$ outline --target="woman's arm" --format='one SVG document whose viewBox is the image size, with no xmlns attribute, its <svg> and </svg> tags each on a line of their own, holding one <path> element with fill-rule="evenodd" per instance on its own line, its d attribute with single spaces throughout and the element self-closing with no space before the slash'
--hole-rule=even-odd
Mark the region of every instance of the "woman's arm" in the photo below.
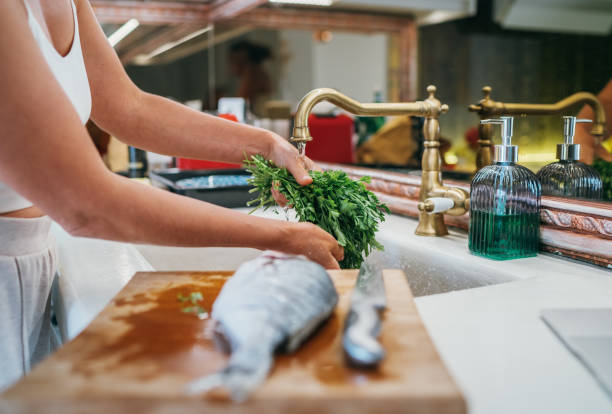
<svg viewBox="0 0 612 414">
<path fill-rule="evenodd" d="M 115 240 L 181 246 L 239 246 L 278 250 L 304 254 L 328 267 L 338 267 L 336 260 L 342 258 L 342 251 L 333 237 L 316 226 L 303 223 L 290 223 L 251 216 L 149 187 L 113 174 L 105 168 L 70 102 L 51 73 L 28 27 L 26 14 L 20 0 L 5 0 L 0 3 L 0 89 L 2 96 L 0 103 L 0 179 L 34 203 L 74 235 L 103 238 Z"/>
<path fill-rule="evenodd" d="M 575 143 L 580 144 L 580 157 L 582 161 L 588 164 L 592 164 L 595 159 L 602 159 L 608 161 L 612 161 L 612 156 L 601 144 L 596 142 L 594 137 L 590 133 L 592 126 L 588 123 L 581 123 L 576 126 L 575 137 Z M 612 134 L 612 78 L 601 92 L 597 96 L 604 108 L 606 115 L 606 128 L 608 134 Z M 576 117 L 581 118 L 594 119 L 594 114 L 590 106 L 585 106 Z"/>
<path fill-rule="evenodd" d="M 288 168 L 303 186 L 312 182 L 294 147 L 281 137 L 268 131 L 228 121 L 196 111 L 165 98 L 143 92 L 136 87 L 126 74 L 116 54 L 98 24 L 88 0 L 77 0 L 77 7 L 82 46 L 93 98 L 92 119 L 102 128 L 130 145 L 168 155 L 240 163 L 249 155 L 260 154 L 274 161 L 277 165 Z M 313 167 L 308 161 L 307 168 Z"/>
</svg>

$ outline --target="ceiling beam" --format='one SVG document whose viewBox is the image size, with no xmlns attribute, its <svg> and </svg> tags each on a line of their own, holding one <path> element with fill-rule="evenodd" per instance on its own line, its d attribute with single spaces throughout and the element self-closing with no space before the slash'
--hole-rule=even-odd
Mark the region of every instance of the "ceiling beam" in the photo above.
<svg viewBox="0 0 612 414">
<path fill-rule="evenodd" d="M 180 48 L 176 48 L 158 56 L 146 64 L 160 64 L 172 62 L 192 54 L 209 48 L 228 41 L 251 31 L 254 28 L 247 26 L 241 26 L 239 27 L 234 27 L 221 31 L 220 33 L 216 27 L 214 34 L 211 39 L 210 34 L 186 46 Z"/>
<path fill-rule="evenodd" d="M 268 0 L 218 0 L 213 3 L 210 12 L 210 18 L 212 22 L 216 22 L 222 20 L 230 19 L 238 16 L 268 2 Z"/>
<path fill-rule="evenodd" d="M 148 2 L 124 0 L 115 1 L 103 0 L 91 0 L 91 4 L 96 15 L 100 23 L 110 23 L 121 24 L 132 18 L 138 19 L 141 24 L 159 25 L 189 23 L 208 23 L 210 20 L 210 6 L 206 5 L 189 3 L 149 1 Z"/>
<path fill-rule="evenodd" d="M 318 10 L 279 8 L 255 8 L 232 19 L 232 23 L 244 24 L 264 28 L 281 30 L 285 29 L 302 30 L 334 30 L 338 31 L 399 33 L 408 26 L 413 24 L 413 17 L 396 17 L 392 16 L 361 13 L 350 13 L 327 10 Z"/>
<path fill-rule="evenodd" d="M 121 24 L 132 18 L 138 19 L 140 23 L 158 25 L 188 23 L 201 23 L 206 24 L 233 18 L 243 13 L 251 10 L 267 2 L 267 0 L 217 0 L 209 5 L 197 4 L 190 2 L 139 1 L 127 0 L 91 0 L 94 11 L 100 23 L 114 23 Z"/>
<path fill-rule="evenodd" d="M 197 25 L 192 24 L 188 25 L 177 25 L 161 28 L 157 31 L 149 36 L 144 41 L 133 47 L 124 53 L 120 53 L 119 57 L 123 64 L 128 64 L 135 58 L 140 55 L 145 55 L 168 43 L 176 41 L 202 28 L 200 24 Z"/>
</svg>

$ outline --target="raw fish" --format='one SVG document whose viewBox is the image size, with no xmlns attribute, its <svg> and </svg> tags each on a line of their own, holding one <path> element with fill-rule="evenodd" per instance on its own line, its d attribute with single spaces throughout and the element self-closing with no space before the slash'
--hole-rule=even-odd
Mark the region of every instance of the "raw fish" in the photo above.
<svg viewBox="0 0 612 414">
<path fill-rule="evenodd" d="M 293 352 L 331 315 L 338 301 L 338 296 L 332 281 L 324 268 L 304 257 L 268 251 L 257 258 L 240 266 L 233 277 L 226 282 L 214 304 L 211 315 L 216 323 L 215 331 L 229 346 L 231 357 L 225 368 L 214 374 L 194 381 L 187 386 L 190 393 L 201 393 L 220 388 L 227 390 L 232 399 L 237 402 L 244 401 L 265 379 L 272 366 L 275 351 Z"/>
</svg>

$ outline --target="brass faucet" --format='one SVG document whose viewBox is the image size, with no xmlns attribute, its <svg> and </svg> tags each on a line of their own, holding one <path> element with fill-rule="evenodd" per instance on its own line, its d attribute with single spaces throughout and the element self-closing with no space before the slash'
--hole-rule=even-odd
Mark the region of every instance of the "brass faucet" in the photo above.
<svg viewBox="0 0 612 414">
<path fill-rule="evenodd" d="M 443 218 L 443 212 L 454 215 L 461 215 L 467 211 L 469 204 L 467 192 L 463 189 L 444 187 L 441 178 L 441 158 L 439 150 L 439 116 L 448 111 L 448 105 L 442 103 L 435 97 L 436 87 L 431 85 L 426 88 L 429 96 L 423 101 L 400 103 L 360 103 L 333 89 L 327 88 L 321 88 L 313 90 L 304 96 L 300 102 L 295 116 L 293 132 L 291 141 L 297 143 L 300 153 L 304 153 L 306 143 L 312 140 L 308 126 L 308 117 L 316 104 L 322 101 L 328 101 L 345 110 L 356 115 L 369 116 L 412 115 L 426 117 L 424 125 L 425 148 L 422 160 L 422 177 L 419 208 L 419 223 L 415 232 L 417 235 L 440 236 L 448 234 Z M 444 208 L 441 204 L 447 204 Z"/>
<path fill-rule="evenodd" d="M 605 113 L 603 107 L 595 95 L 587 92 L 578 92 L 552 104 L 503 103 L 494 101 L 490 97 L 492 89 L 490 86 L 484 86 L 482 90 L 484 97 L 475 105 L 468 106 L 469 111 L 478 113 L 481 120 L 500 115 L 552 115 L 559 114 L 565 111 L 569 108 L 579 104 L 586 104 L 592 107 L 595 114 L 595 119 L 592 129 L 591 134 L 601 138 L 605 137 L 606 131 L 606 126 Z M 479 127 L 479 141 L 480 146 L 476 158 L 476 166 L 478 170 L 487 165 L 491 164 L 491 160 L 492 132 L 491 125 L 481 123 Z"/>
</svg>

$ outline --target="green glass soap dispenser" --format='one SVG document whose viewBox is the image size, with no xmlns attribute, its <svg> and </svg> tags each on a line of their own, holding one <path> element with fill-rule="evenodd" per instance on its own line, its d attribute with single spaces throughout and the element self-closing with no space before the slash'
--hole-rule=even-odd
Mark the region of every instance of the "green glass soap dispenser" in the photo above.
<svg viewBox="0 0 612 414">
<path fill-rule="evenodd" d="M 579 161 L 580 153 L 580 144 L 574 144 L 574 136 L 576 123 L 589 122 L 593 122 L 588 119 L 577 119 L 573 116 L 564 116 L 564 144 L 557 144 L 557 155 L 558 161 L 545 166 L 539 171 L 537 175 L 541 183 L 543 195 L 577 198 L 585 198 L 595 200 L 600 199 L 602 194 L 602 180 L 597 171 L 585 164 Z"/>
<path fill-rule="evenodd" d="M 538 179 L 530 170 L 517 164 L 518 156 L 518 147 L 511 144 L 513 125 L 513 117 L 501 117 L 497 119 L 482 120 L 481 123 L 501 125 L 502 145 L 495 145 L 495 163 L 479 170 L 474 177 L 471 186 L 470 207 L 469 249 L 474 254 L 493 259 L 502 260 L 535 256 L 539 247 L 539 216 L 541 189 Z"/>
</svg>

